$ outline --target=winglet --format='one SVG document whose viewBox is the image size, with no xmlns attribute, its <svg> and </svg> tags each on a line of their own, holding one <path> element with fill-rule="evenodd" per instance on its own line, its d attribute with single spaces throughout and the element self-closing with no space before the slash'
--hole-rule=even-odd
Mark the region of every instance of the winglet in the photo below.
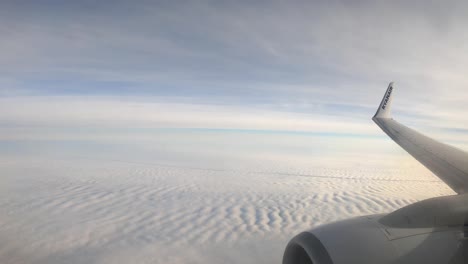
<svg viewBox="0 0 468 264">
<path fill-rule="evenodd" d="M 392 97 L 393 87 L 393 82 L 390 82 L 390 83 L 378 108 L 373 118 L 391 118 L 391 107 L 392 101 L 393 95 Z"/>
</svg>

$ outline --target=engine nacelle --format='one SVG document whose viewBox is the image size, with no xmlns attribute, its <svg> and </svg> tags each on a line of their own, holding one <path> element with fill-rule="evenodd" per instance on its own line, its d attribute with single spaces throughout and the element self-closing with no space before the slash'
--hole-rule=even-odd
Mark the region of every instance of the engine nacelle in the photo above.
<svg viewBox="0 0 468 264">
<path fill-rule="evenodd" d="M 293 238 L 287 246 L 283 258 L 283 264 L 348 264 L 357 263 L 362 264 L 371 263 L 468 263 L 468 241 L 466 237 L 467 232 L 463 225 L 457 226 L 410 228 L 399 228 L 385 226 L 380 221 L 384 215 L 374 215 L 372 216 L 360 217 L 328 224 L 300 234 Z"/>
</svg>

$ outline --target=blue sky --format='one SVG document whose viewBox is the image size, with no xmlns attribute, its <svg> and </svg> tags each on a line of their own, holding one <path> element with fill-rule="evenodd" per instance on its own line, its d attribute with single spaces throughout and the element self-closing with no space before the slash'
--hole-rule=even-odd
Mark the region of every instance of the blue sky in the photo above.
<svg viewBox="0 0 468 264">
<path fill-rule="evenodd" d="M 0 123 L 4 129 L 0 136 L 3 140 L 31 138 L 81 137 L 76 128 L 91 127 L 111 131 L 131 126 L 137 128 L 187 128 L 282 131 L 369 136 L 382 135 L 370 119 L 388 83 L 395 80 L 397 91 L 394 109 L 400 120 L 441 138 L 464 144 L 465 136 L 458 132 L 467 130 L 466 79 L 468 52 L 466 46 L 467 5 L 462 2 L 408 1 L 3 1 L 0 5 Z"/>
</svg>

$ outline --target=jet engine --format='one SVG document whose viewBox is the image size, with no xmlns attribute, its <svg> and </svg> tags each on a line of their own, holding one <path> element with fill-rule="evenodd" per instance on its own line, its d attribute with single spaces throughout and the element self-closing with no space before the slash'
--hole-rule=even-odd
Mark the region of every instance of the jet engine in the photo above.
<svg viewBox="0 0 468 264">
<path fill-rule="evenodd" d="M 360 217 L 324 225 L 312 230 L 301 233 L 295 237 L 288 243 L 283 258 L 283 264 L 326 264 L 404 263 L 468 263 L 468 228 L 465 224 L 467 217 L 468 200 L 466 195 L 449 196 L 433 198 L 412 204 L 387 215 L 375 215 Z"/>
</svg>

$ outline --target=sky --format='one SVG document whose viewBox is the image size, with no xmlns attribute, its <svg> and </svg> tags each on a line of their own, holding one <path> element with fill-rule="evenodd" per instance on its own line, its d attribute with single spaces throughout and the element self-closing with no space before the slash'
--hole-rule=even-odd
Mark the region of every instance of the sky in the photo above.
<svg viewBox="0 0 468 264">
<path fill-rule="evenodd" d="M 2 142 L 33 140 L 88 140 L 154 138 L 168 131 L 191 131 L 259 133 L 282 133 L 330 137 L 334 139 L 359 138 L 386 140 L 383 134 L 370 120 L 389 82 L 395 81 L 394 115 L 399 121 L 439 139 L 461 147 L 467 146 L 468 117 L 466 113 L 468 56 L 467 39 L 468 6 L 465 2 L 417 1 L 52 1 L 4 1 L 0 3 L 0 136 Z"/>
</svg>

